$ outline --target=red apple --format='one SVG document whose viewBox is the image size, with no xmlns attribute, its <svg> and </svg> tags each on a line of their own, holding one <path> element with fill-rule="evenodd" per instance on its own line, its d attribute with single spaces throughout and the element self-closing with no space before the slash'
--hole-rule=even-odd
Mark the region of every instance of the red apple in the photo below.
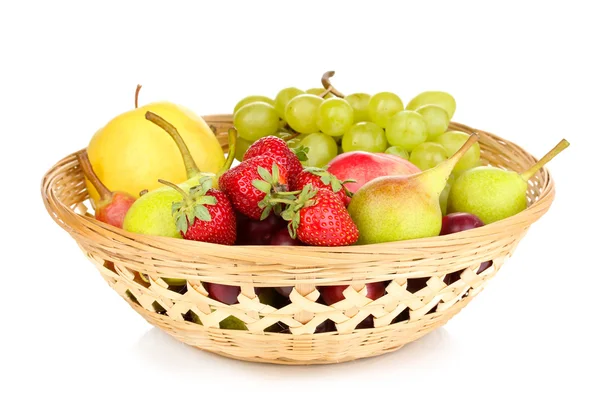
<svg viewBox="0 0 600 408">
<path fill-rule="evenodd" d="M 410 162 L 398 156 L 384 153 L 374 153 L 359 151 L 353 151 L 338 155 L 328 165 L 327 170 L 341 180 L 353 179 L 355 182 L 344 184 L 353 194 L 367 182 L 378 177 L 393 175 L 406 175 L 419 173 L 421 170 Z M 346 204 L 350 202 L 350 197 L 346 197 Z"/>
<path fill-rule="evenodd" d="M 341 285 L 339 286 L 323 286 L 318 288 L 321 294 L 323 300 L 327 305 L 331 305 L 345 299 L 343 292 L 349 285 Z M 385 294 L 386 282 L 378 282 L 374 283 L 370 283 L 366 284 L 367 292 L 367 297 L 373 300 L 375 300 L 381 297 Z"/>
<path fill-rule="evenodd" d="M 210 283 L 207 282 L 203 284 L 211 298 L 225 304 L 230 305 L 238 303 L 238 296 L 241 292 L 241 288 L 237 286 L 233 286 L 220 284 Z"/>
</svg>

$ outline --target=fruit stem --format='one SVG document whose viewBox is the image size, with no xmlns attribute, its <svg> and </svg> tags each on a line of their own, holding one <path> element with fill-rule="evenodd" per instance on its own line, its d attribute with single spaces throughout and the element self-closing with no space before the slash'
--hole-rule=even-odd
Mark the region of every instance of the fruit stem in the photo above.
<svg viewBox="0 0 600 408">
<path fill-rule="evenodd" d="M 185 201 L 188 201 L 190 198 L 189 194 L 187 193 L 180 187 L 175 184 L 165 180 L 159 179 L 158 182 L 172 188 L 181 194 Z"/>
<path fill-rule="evenodd" d="M 442 162 L 435 167 L 421 173 L 420 172 L 411 177 L 424 177 L 428 179 L 433 191 L 440 194 L 444 188 L 451 173 L 457 163 L 472 145 L 480 139 L 477 133 L 473 132 L 468 139 L 457 152 L 448 159 Z"/>
<path fill-rule="evenodd" d="M 228 131 L 228 145 L 229 145 L 227 157 L 225 162 L 223 166 L 217 174 L 218 177 L 230 169 L 231 166 L 235 157 L 237 145 L 237 130 L 234 128 L 230 128 Z"/>
<path fill-rule="evenodd" d="M 557 155 L 569 146 L 570 144 L 566 139 L 562 139 L 557 145 L 529 169 L 521 173 L 521 177 L 526 181 L 530 179 L 534 174 L 550 161 Z"/>
<path fill-rule="evenodd" d="M 146 111 L 145 118 L 163 129 L 171 136 L 177 145 L 181 153 L 185 166 L 188 179 L 195 177 L 201 172 L 194 161 L 192 156 L 188 148 L 183 139 L 175 127 L 161 117 L 152 112 Z"/>
<path fill-rule="evenodd" d="M 332 77 L 335 75 L 335 71 L 328 71 L 323 74 L 323 75 L 321 79 L 321 82 L 324 88 L 329 92 L 340 98 L 344 98 L 344 94 L 339 91 L 331 84 L 330 79 Z"/>
<path fill-rule="evenodd" d="M 135 95 L 135 107 L 137 110 L 138 106 L 138 101 L 139 93 L 142 87 L 142 85 L 138 84 L 136 88 Z"/>
<path fill-rule="evenodd" d="M 77 153 L 77 158 L 84 174 L 100 195 L 100 201 L 110 201 L 114 193 L 108 189 L 97 176 L 93 169 L 86 150 Z"/>
<path fill-rule="evenodd" d="M 290 135 L 282 138 L 283 141 L 287 142 L 294 139 L 295 138 L 301 134 L 297 132 L 295 132 Z"/>
</svg>

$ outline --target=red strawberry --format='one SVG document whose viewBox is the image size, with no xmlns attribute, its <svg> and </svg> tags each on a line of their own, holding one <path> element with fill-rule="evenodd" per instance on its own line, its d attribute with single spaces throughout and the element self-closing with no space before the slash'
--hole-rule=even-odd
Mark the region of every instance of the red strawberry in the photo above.
<svg viewBox="0 0 600 408">
<path fill-rule="evenodd" d="M 226 193 L 236 210 L 252 219 L 264 219 L 269 215 L 272 209 L 278 210 L 278 204 L 274 204 L 269 201 L 275 193 L 287 191 L 287 171 L 273 158 L 269 156 L 257 156 L 242 162 L 237 166 L 223 173 L 219 179 L 219 185 L 222 191 Z"/>
<path fill-rule="evenodd" d="M 285 141 L 275 136 L 267 136 L 258 140 L 251 145 L 243 156 L 244 161 L 254 157 L 265 155 L 273 157 L 287 172 L 288 180 L 292 181 L 303 169 L 302 165 L 299 159 L 298 155 L 304 160 L 306 160 L 306 149 L 300 149 L 295 152 L 290 149 Z"/>
<path fill-rule="evenodd" d="M 331 191 L 336 194 L 341 201 L 347 206 L 349 203 L 348 197 L 352 197 L 352 193 L 344 186 L 345 183 L 352 182 L 354 180 L 349 180 L 342 182 L 336 177 L 334 175 L 323 169 L 315 167 L 306 167 L 290 184 L 290 190 L 297 191 L 302 190 L 304 186 L 310 184 L 319 189 L 326 189 Z"/>
<path fill-rule="evenodd" d="M 178 229 L 184 239 L 228 245 L 234 245 L 236 238 L 236 219 L 235 212 L 226 194 L 221 191 L 210 188 L 212 183 L 212 177 L 205 177 L 200 180 L 200 184 L 190 189 L 189 194 L 174 184 L 160 180 L 161 182 L 174 188 L 182 194 L 183 201 L 173 203 L 172 207 L 173 215 Z"/>
<path fill-rule="evenodd" d="M 342 202 L 332 191 L 325 189 L 318 189 L 311 185 L 306 185 L 296 200 L 289 204 L 281 216 L 290 223 L 288 227 L 292 238 L 297 238 L 306 244 L 318 246 L 344 246 L 354 244 L 359 239 L 359 232 Z"/>
</svg>

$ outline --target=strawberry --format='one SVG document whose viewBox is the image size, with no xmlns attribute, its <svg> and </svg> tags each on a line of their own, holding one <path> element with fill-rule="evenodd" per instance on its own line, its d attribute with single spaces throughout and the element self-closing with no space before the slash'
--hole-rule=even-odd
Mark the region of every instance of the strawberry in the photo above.
<svg viewBox="0 0 600 408">
<path fill-rule="evenodd" d="M 323 246 L 344 246 L 354 244 L 359 239 L 359 232 L 343 203 L 334 192 L 327 189 L 319 189 L 309 184 L 302 189 L 297 199 L 289 203 L 285 211 L 281 214 L 284 219 L 289 221 L 288 228 L 292 238 L 297 238 L 308 245 Z"/>
<path fill-rule="evenodd" d="M 319 189 L 326 189 L 331 191 L 336 194 L 341 201 L 347 206 L 349 203 L 349 198 L 353 195 L 344 185 L 345 183 L 354 182 L 354 180 L 347 180 L 342 182 L 334 175 L 323 169 L 315 167 L 307 167 L 294 179 L 290 185 L 290 190 L 297 191 L 302 190 L 304 186 L 310 184 Z"/>
<path fill-rule="evenodd" d="M 265 219 L 273 209 L 278 214 L 280 205 L 271 201 L 277 193 L 287 191 L 287 172 L 272 156 L 257 156 L 242 162 L 237 166 L 223 173 L 219 179 L 219 185 L 221 189 L 228 197 L 236 210 L 252 219 Z"/>
<path fill-rule="evenodd" d="M 172 212 L 178 229 L 184 239 L 228 245 L 234 245 L 236 238 L 236 218 L 234 209 L 225 193 L 211 188 L 212 177 L 203 177 L 198 185 L 191 188 L 189 194 L 174 184 L 160 180 L 164 184 L 176 189 L 183 197 L 183 201 L 172 203 Z"/>
<path fill-rule="evenodd" d="M 303 168 L 300 160 L 307 160 L 306 154 L 307 150 L 306 148 L 300 148 L 293 151 L 290 149 L 285 141 L 275 136 L 266 136 L 254 142 L 247 150 L 243 157 L 244 161 L 254 157 L 265 155 L 273 157 L 287 172 L 288 180 L 291 181 L 301 172 Z"/>
</svg>

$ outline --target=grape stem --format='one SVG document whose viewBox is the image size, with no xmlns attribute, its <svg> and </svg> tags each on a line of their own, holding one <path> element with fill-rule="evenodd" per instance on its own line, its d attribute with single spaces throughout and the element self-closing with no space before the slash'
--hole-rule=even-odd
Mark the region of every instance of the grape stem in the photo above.
<svg viewBox="0 0 600 408">
<path fill-rule="evenodd" d="M 139 93 L 142 87 L 142 85 L 138 84 L 136 88 L 135 95 L 135 107 L 137 110 L 138 106 L 138 101 Z"/>
<path fill-rule="evenodd" d="M 323 75 L 321 79 L 322 86 L 326 89 L 326 93 L 322 96 L 324 96 L 329 92 L 338 97 L 343 98 L 344 98 L 344 94 L 339 91 L 331 84 L 330 79 L 332 77 L 335 75 L 335 71 L 328 71 L 323 74 Z"/>
<path fill-rule="evenodd" d="M 282 140 L 286 142 L 292 140 L 301 134 L 297 132 L 295 132 L 290 135 L 282 138 Z"/>
</svg>

